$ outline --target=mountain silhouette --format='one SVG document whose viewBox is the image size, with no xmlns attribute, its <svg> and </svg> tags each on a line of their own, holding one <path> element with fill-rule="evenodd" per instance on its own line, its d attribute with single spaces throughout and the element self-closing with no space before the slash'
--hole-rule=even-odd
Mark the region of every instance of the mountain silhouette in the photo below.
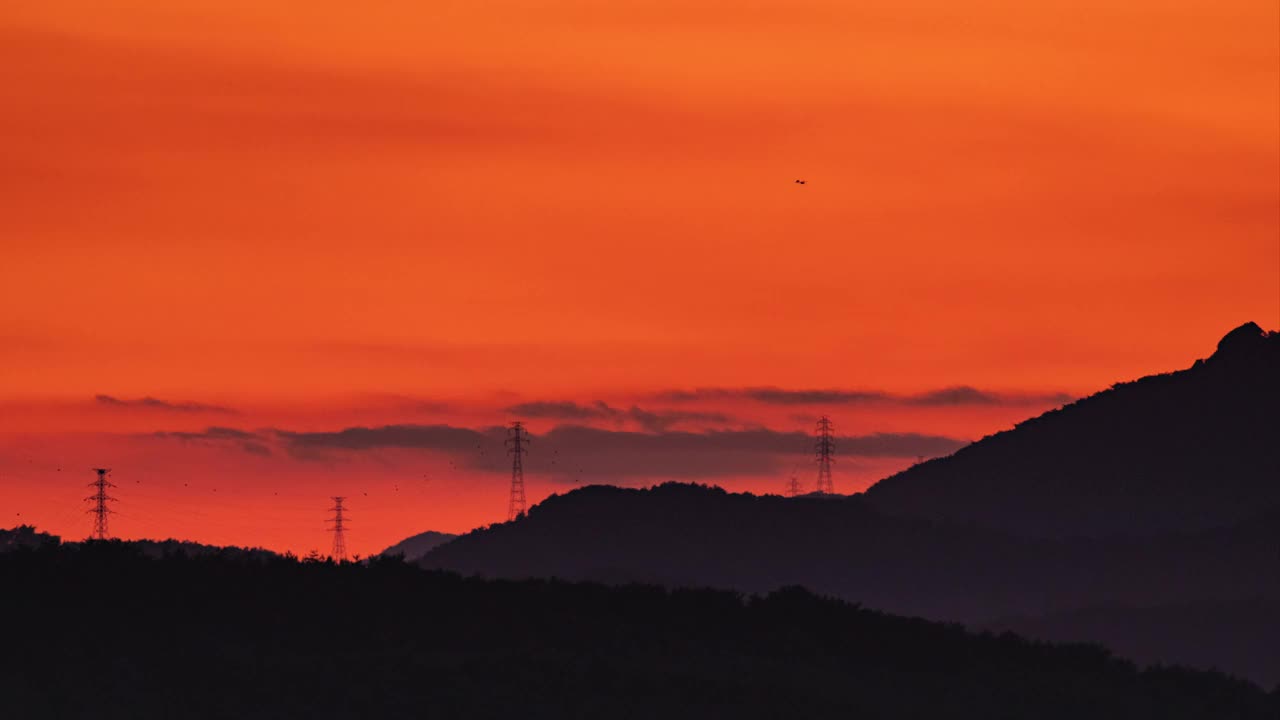
<svg viewBox="0 0 1280 720">
<path fill-rule="evenodd" d="M 1160 533 L 1165 531 L 1202 529 L 1241 522 L 1263 510 L 1280 506 L 1280 335 L 1248 322 L 1224 336 L 1213 355 L 1185 370 L 1123 383 L 975 442 L 952 455 L 922 463 L 877 483 L 865 493 L 870 502 L 886 513 L 1004 529 L 1025 535 L 1062 537 Z"/>
<path fill-rule="evenodd" d="M 426 531 L 405 539 L 381 551 L 378 555 L 383 556 L 392 556 L 399 555 L 409 561 L 413 561 L 419 559 L 432 549 L 457 537 L 456 534 L 443 533 L 432 531 Z"/>
<path fill-rule="evenodd" d="M 644 490 L 594 486 L 550 497 L 519 520 L 470 532 L 425 554 L 423 566 L 504 578 L 550 577 L 618 583 L 645 582 L 677 587 L 714 586 L 759 593 L 794 584 L 889 612 L 1025 632 L 1032 636 L 1116 644 L 1141 660 L 1218 667 L 1270 686 L 1280 681 L 1280 665 L 1260 647 L 1280 647 L 1280 444 L 1278 380 L 1280 337 L 1250 323 L 1227 334 L 1212 357 L 1182 371 L 1122 384 L 883 481 L 863 496 L 789 498 L 728 493 L 717 488 L 671 483 Z"/>
</svg>

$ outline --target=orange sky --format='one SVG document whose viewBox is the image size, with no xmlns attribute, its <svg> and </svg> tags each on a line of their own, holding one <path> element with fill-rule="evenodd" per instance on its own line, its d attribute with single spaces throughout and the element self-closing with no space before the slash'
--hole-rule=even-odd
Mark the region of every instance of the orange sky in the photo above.
<svg viewBox="0 0 1280 720">
<path fill-rule="evenodd" d="M 25 519 L 70 536 L 83 535 L 86 467 L 110 463 L 121 486 L 116 531 L 306 550 L 328 542 L 319 528 L 328 494 L 354 495 L 352 549 L 366 553 L 420 529 L 460 530 L 500 519 L 506 506 L 503 473 L 452 448 L 346 448 L 307 458 L 283 433 L 438 424 L 480 430 L 506 421 L 523 402 L 606 403 L 609 410 L 529 419 L 537 433 L 575 424 L 656 436 L 618 442 L 685 442 L 672 433 L 806 430 L 817 412 L 830 412 L 848 436 L 913 433 L 967 441 L 1117 380 L 1187 365 L 1244 320 L 1280 328 L 1280 10 L 1274 2 L 1059 2 L 588 0 L 338 3 L 16 0 L 0 9 L 0 526 Z M 806 448 L 790 458 L 718 448 L 725 470 L 670 450 L 688 476 L 748 490 L 779 488 Z M 535 465 L 534 497 L 584 481 L 648 482 L 622 471 L 658 451 L 636 444 L 613 465 L 588 457 L 581 473 Z M 891 397 L 790 404 L 727 391 L 678 400 L 670 390 L 763 388 L 865 390 Z M 914 455 L 847 457 L 836 482 L 851 492 L 915 458 Z M 215 425 L 266 438 L 268 456 L 224 439 L 174 439 Z M 959 385 L 999 395 L 946 403 L 929 393 Z"/>
</svg>

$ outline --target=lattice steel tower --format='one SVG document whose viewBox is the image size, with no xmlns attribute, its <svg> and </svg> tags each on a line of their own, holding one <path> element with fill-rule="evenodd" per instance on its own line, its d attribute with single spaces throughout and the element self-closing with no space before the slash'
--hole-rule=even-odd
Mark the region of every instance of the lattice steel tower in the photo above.
<svg viewBox="0 0 1280 720">
<path fill-rule="evenodd" d="M 345 497 L 341 496 L 333 496 L 334 505 L 330 510 L 334 515 L 327 522 L 334 524 L 330 531 L 334 533 L 332 557 L 340 562 L 347 561 L 347 553 L 345 543 L 346 518 L 344 505 Z"/>
<path fill-rule="evenodd" d="M 790 497 L 795 497 L 802 494 L 802 485 L 799 479 L 794 475 L 792 475 L 787 485 L 786 494 Z"/>
<path fill-rule="evenodd" d="M 91 539 L 104 540 L 109 539 L 108 524 L 108 516 L 114 512 L 106 505 L 116 499 L 107 495 L 107 488 L 116 487 L 105 479 L 111 470 L 104 468 L 93 468 L 98 478 L 88 486 L 95 489 L 95 494 L 84 499 L 93 502 L 95 506 L 86 512 L 94 514 L 94 524 Z"/>
<path fill-rule="evenodd" d="M 525 446 L 530 439 L 521 422 L 513 422 L 508 431 L 508 436 L 505 442 L 508 451 L 512 456 L 512 476 L 508 510 L 508 521 L 513 521 L 526 513 L 526 500 L 522 461 L 522 455 L 528 451 Z"/>
<path fill-rule="evenodd" d="M 815 455 L 818 466 L 817 489 L 818 494 L 834 494 L 834 488 L 831 473 L 832 456 L 834 451 L 833 432 L 833 426 L 829 418 L 825 415 L 820 417 L 816 424 Z"/>
</svg>

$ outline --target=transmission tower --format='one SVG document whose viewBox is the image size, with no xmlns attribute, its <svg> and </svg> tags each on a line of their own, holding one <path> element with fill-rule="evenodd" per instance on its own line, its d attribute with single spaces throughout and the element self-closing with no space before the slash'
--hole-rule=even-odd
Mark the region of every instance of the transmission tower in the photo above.
<svg viewBox="0 0 1280 720">
<path fill-rule="evenodd" d="M 505 442 L 508 451 L 512 456 L 512 477 L 508 510 L 508 521 L 513 521 L 526 513 L 526 500 L 522 461 L 522 455 L 527 452 L 526 445 L 530 439 L 521 422 L 513 422 L 508 431 L 508 436 Z"/>
<path fill-rule="evenodd" d="M 794 475 L 792 475 L 788 483 L 786 492 L 787 496 L 792 497 L 798 496 L 803 493 L 801 481 Z"/>
<path fill-rule="evenodd" d="M 94 514 L 94 524 L 91 539 L 104 540 L 109 539 L 108 524 L 108 516 L 114 512 L 106 505 L 116 499 L 107 495 L 107 488 L 116 487 L 106 479 L 111 469 L 101 468 L 93 468 L 98 478 L 88 486 L 94 488 L 96 493 L 84 499 L 93 502 L 95 506 L 86 512 Z"/>
<path fill-rule="evenodd" d="M 831 474 L 832 455 L 834 450 L 833 435 L 833 427 L 829 417 L 822 415 L 816 424 L 815 455 L 818 466 L 817 489 L 818 494 L 834 494 L 834 487 Z"/>
<path fill-rule="evenodd" d="M 346 562 L 347 556 L 345 542 L 346 518 L 344 504 L 345 497 L 339 496 L 331 497 L 335 504 L 330 510 L 334 516 L 326 522 L 334 524 L 330 531 L 334 533 L 332 557 L 339 562 Z"/>
</svg>

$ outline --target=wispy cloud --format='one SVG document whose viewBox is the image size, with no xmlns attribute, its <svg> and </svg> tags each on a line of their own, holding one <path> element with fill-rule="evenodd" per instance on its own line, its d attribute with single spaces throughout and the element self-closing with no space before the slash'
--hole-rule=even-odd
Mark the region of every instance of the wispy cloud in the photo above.
<svg viewBox="0 0 1280 720">
<path fill-rule="evenodd" d="M 424 425 L 406 424 L 374 427 L 350 427 L 337 431 L 297 432 L 277 429 L 271 432 L 286 448 L 296 452 L 305 452 L 323 450 L 343 450 L 356 451 L 386 449 L 415 449 L 451 452 L 467 452 L 489 446 L 500 447 L 507 430 L 502 427 L 475 429 L 445 425 Z"/>
<path fill-rule="evenodd" d="M 629 430 L 570 423 L 533 436 L 526 467 L 529 471 L 566 479 L 606 482 L 642 478 L 708 479 L 776 474 L 811 456 L 813 440 L 809 433 L 762 428 L 698 430 Z M 505 444 L 507 428 L 500 426 L 470 428 L 448 425 L 399 424 L 378 426 L 355 426 L 329 431 L 296 431 L 284 429 L 248 430 L 213 426 L 201 431 L 155 432 L 151 437 L 210 445 L 220 445 L 259 455 L 273 455 L 273 449 L 301 461 L 379 457 L 382 451 L 417 451 L 439 453 L 452 458 L 458 467 L 485 473 L 499 473 L 509 469 Z M 928 457 L 949 454 L 968 443 L 965 439 L 917 433 L 875 433 L 836 437 L 837 458 L 847 460 Z M 592 406 L 563 407 L 558 409 L 568 414 Z"/>
<path fill-rule="evenodd" d="M 649 432 L 664 431 L 679 423 L 696 423 L 723 425 L 730 422 L 731 418 L 723 413 L 703 411 L 669 410 L 647 410 L 634 405 L 629 408 L 613 407 L 601 401 L 589 404 L 582 404 L 566 401 L 541 401 L 518 404 L 507 408 L 508 412 L 521 417 L 563 420 L 579 422 L 597 420 L 618 423 L 633 422 Z"/>
<path fill-rule="evenodd" d="M 718 388 L 698 388 L 690 390 L 671 390 L 653 394 L 653 398 L 662 402 L 683 403 L 732 399 L 745 400 L 774 405 L 870 405 L 874 404 L 925 407 L 970 406 L 1029 406 L 1063 404 L 1074 400 L 1073 396 L 1059 392 L 1034 393 L 989 391 L 967 386 L 954 386 L 915 394 L 897 394 L 876 390 L 810 389 L 787 389 L 774 387 Z"/>
<path fill-rule="evenodd" d="M 529 469 L 554 474 L 584 474 L 596 479 L 640 477 L 696 478 L 769 474 L 811 452 L 812 438 L 804 432 L 784 432 L 771 429 L 637 432 L 570 424 L 558 426 L 533 438 Z M 440 425 L 392 425 L 378 427 L 352 427 L 330 432 L 272 431 L 272 435 L 289 453 L 302 457 L 316 457 L 326 452 L 356 452 L 398 449 L 413 449 L 457 455 L 468 468 L 495 472 L 505 467 L 503 444 L 507 429 L 500 427 L 474 429 Z M 842 457 L 881 458 L 905 458 L 948 454 L 968 443 L 964 439 L 914 433 L 876 433 L 836 438 L 837 448 Z"/>
<path fill-rule="evenodd" d="M 620 419 L 622 412 L 602 402 L 590 404 L 581 404 L 569 401 L 536 401 L 517 404 L 507 408 L 507 412 L 526 418 L 545 418 L 580 421 L 599 419 L 613 420 Z"/>
<path fill-rule="evenodd" d="M 653 433 L 618 431 L 583 426 L 561 425 L 544 434 L 547 442 L 575 449 L 598 451 L 629 451 L 646 453 L 689 452 L 767 454 L 789 455 L 810 453 L 813 440 L 807 432 L 779 431 L 763 428 L 740 430 L 711 430 L 703 432 L 672 431 Z M 838 437 L 835 443 L 844 455 L 868 457 L 910 457 L 948 453 L 964 445 L 966 441 L 950 437 L 912 433 L 875 433 L 866 435 Z"/>
<path fill-rule="evenodd" d="M 237 414 L 236 410 L 229 407 L 192 402 L 172 402 L 148 396 L 140 398 L 126 399 L 104 394 L 99 394 L 94 397 L 95 402 L 101 406 L 124 409 L 139 409 L 174 412 L 191 413 L 208 413 Z"/>
<path fill-rule="evenodd" d="M 269 456 L 272 452 L 269 446 L 271 439 L 269 434 L 252 432 L 238 429 L 214 426 L 198 432 L 154 432 L 151 436 L 155 438 L 216 445 L 230 445 L 250 454 Z"/>
</svg>

